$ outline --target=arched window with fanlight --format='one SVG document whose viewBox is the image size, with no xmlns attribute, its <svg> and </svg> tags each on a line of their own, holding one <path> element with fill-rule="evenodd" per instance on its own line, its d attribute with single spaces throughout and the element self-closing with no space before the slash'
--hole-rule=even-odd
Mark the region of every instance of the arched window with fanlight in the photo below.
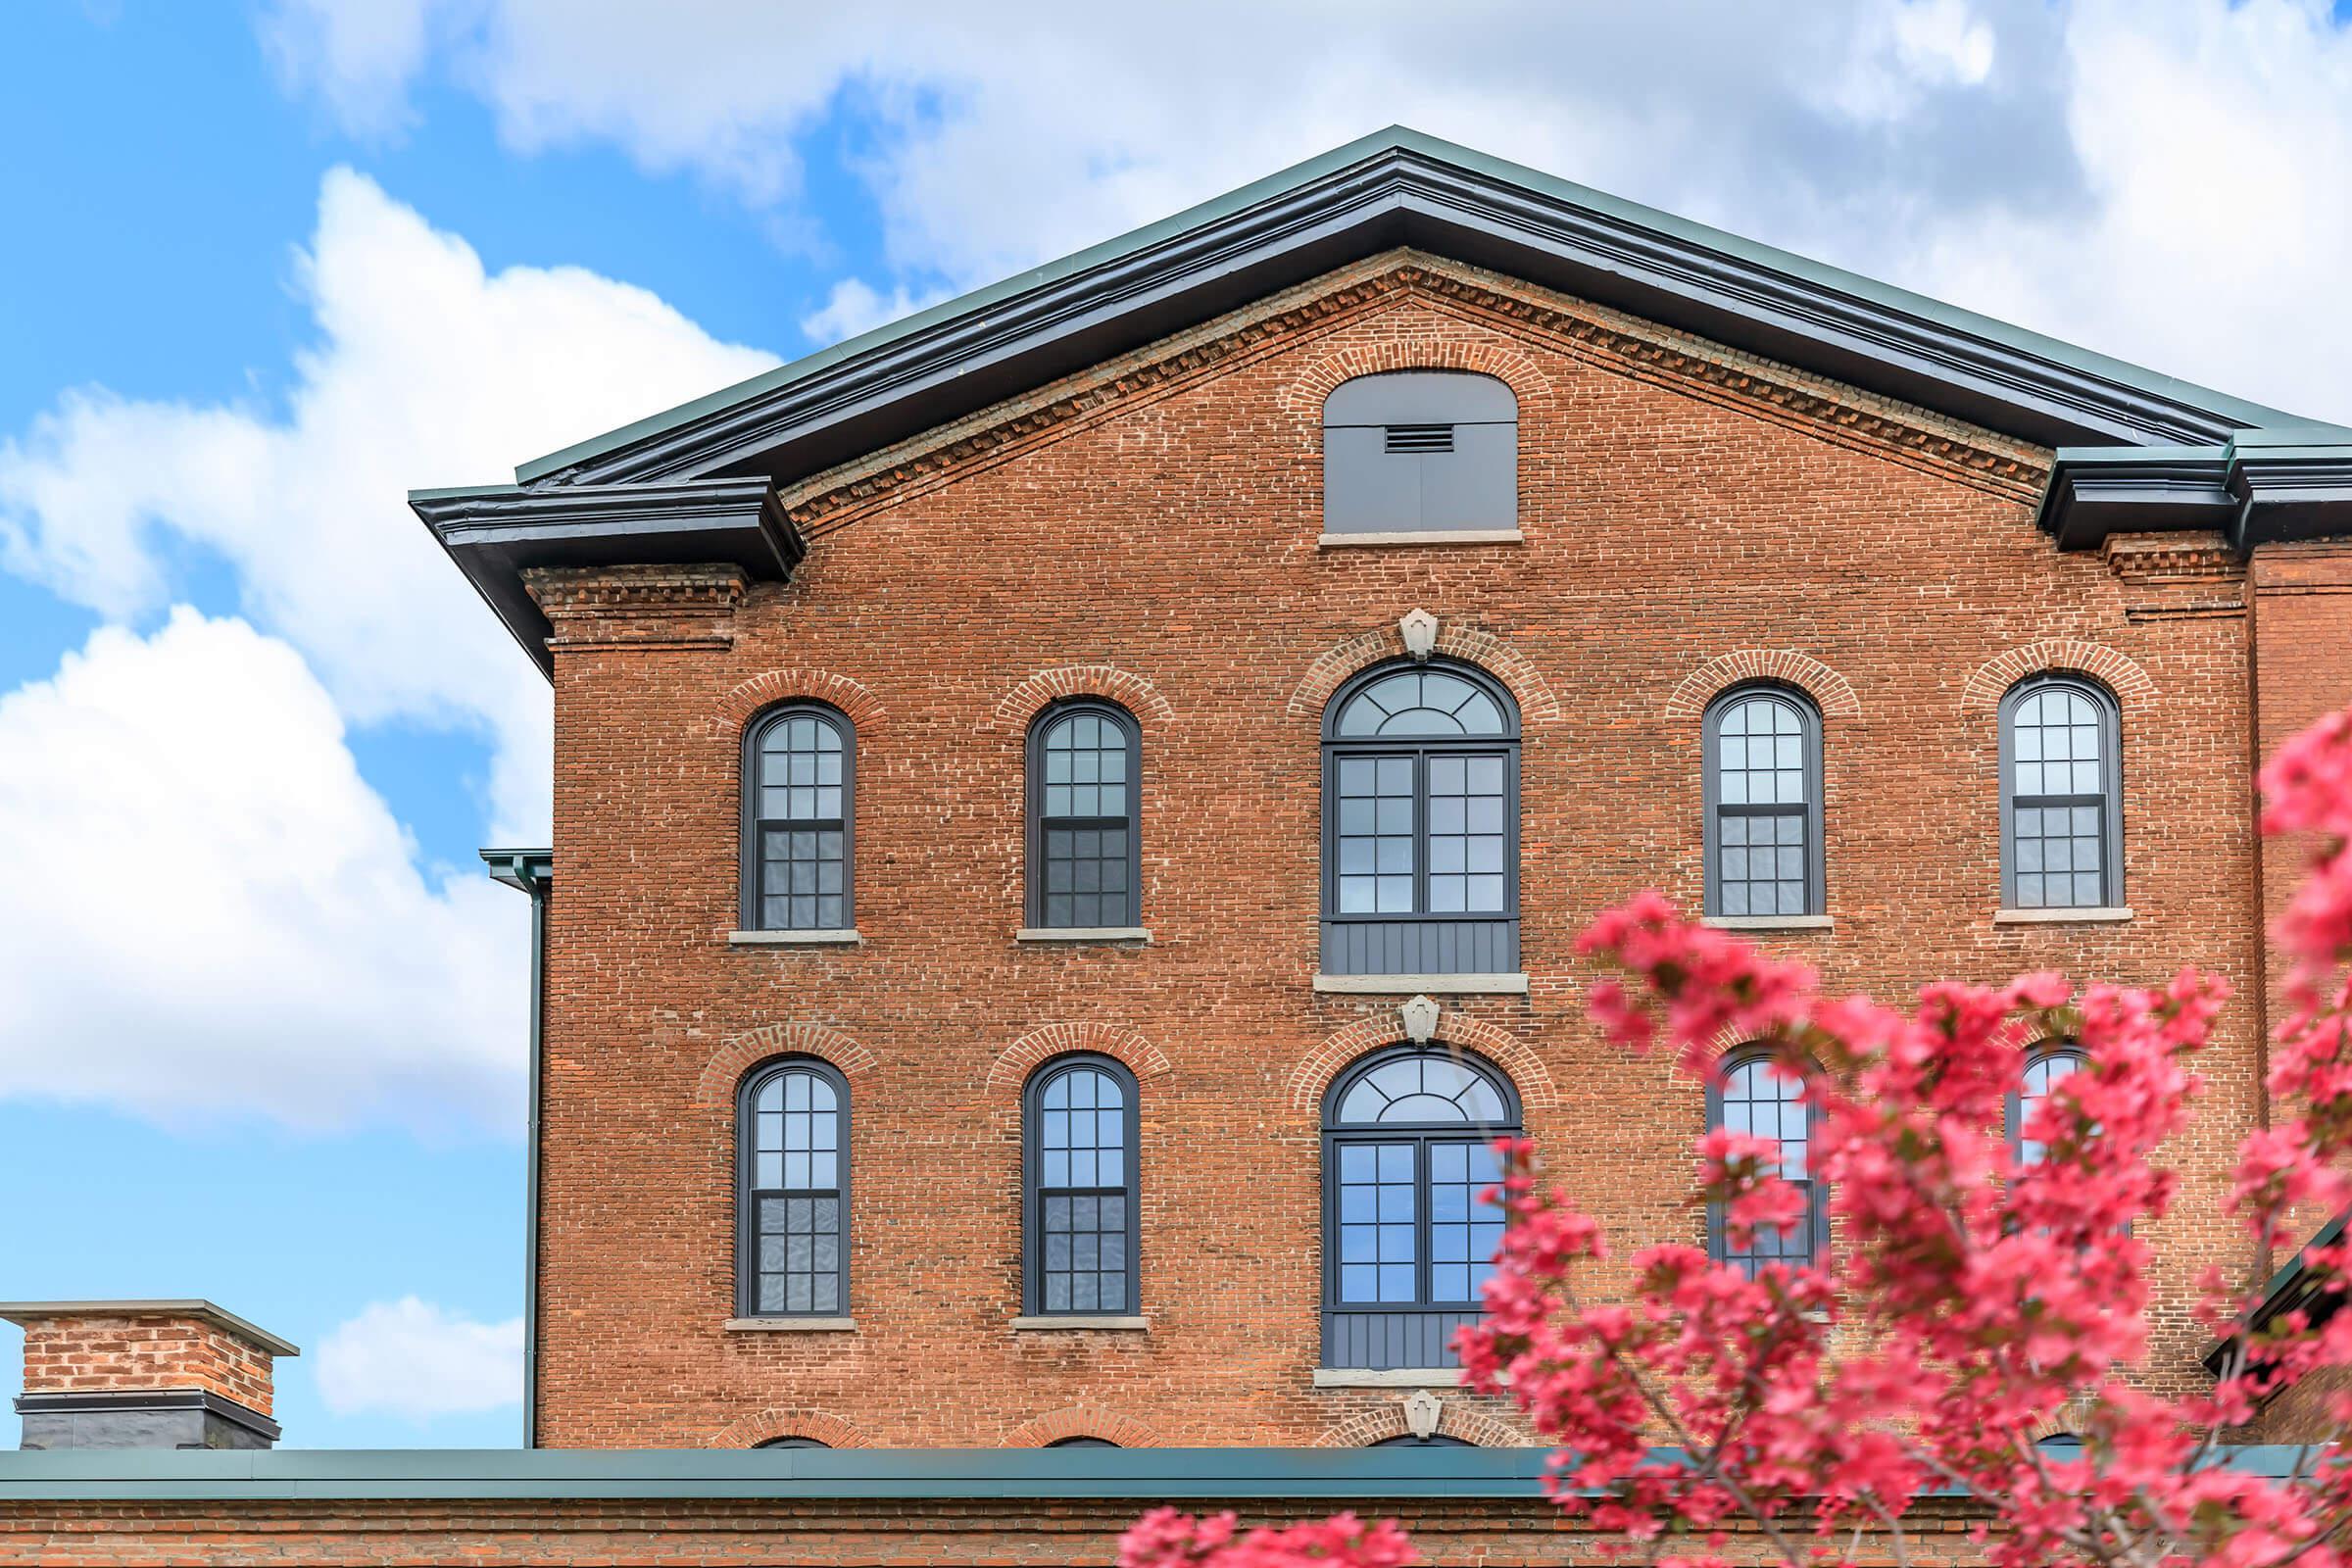
<svg viewBox="0 0 2352 1568">
<path fill-rule="evenodd" d="M 1819 1260 L 1829 1244 L 1827 1207 L 1811 1167 L 1812 1111 L 1802 1101 L 1799 1081 L 1779 1071 L 1771 1053 L 1753 1047 L 1729 1054 L 1707 1092 L 1708 1126 L 1776 1141 L 1779 1146 L 1782 1177 L 1798 1189 L 1804 1200 L 1804 1212 L 1788 1227 L 1759 1226 L 1745 1242 L 1734 1241 L 1720 1205 L 1709 1206 L 1709 1251 L 1719 1261 L 1731 1263 L 1752 1279 L 1768 1266 L 1803 1267 Z"/>
<path fill-rule="evenodd" d="M 1710 705 L 1704 717 L 1705 904 L 1707 915 L 1738 920 L 1818 915 L 1826 912 L 1820 716 L 1810 700 L 1785 687 L 1753 685 L 1732 689 Z"/>
<path fill-rule="evenodd" d="M 1028 757 L 1028 914 L 1030 927 L 1039 931 L 1113 934 L 1140 928 L 1140 733 L 1133 717 L 1120 707 L 1096 699 L 1074 699 L 1050 707 L 1031 727 Z"/>
<path fill-rule="evenodd" d="M 2003 906 L 2018 909 L 2120 906 L 2123 903 L 2120 720 L 2114 698 L 2102 687 L 2080 676 L 2051 674 L 2029 678 L 2010 690 L 1999 707 Z"/>
<path fill-rule="evenodd" d="M 1108 1056 L 1081 1054 L 1053 1058 L 1030 1076 L 1024 1098 L 1024 1308 L 1029 1317 L 1139 1315 L 1138 1267 L 1140 1234 L 1138 1151 L 1139 1115 L 1136 1080 L 1123 1064 Z"/>
<path fill-rule="evenodd" d="M 1520 1131 L 1519 1100 L 1507 1077 L 1480 1058 L 1443 1047 L 1406 1047 L 1375 1054 L 1348 1069 L 1326 1095 L 1324 1135 L 1325 1280 L 1323 1365 L 1356 1369 L 1433 1368 L 1457 1365 L 1450 1344 L 1454 1329 L 1481 1316 L 1482 1290 L 1502 1233 L 1504 1212 L 1482 1197 L 1502 1175 L 1492 1141 Z"/>
<path fill-rule="evenodd" d="M 832 1065 L 811 1057 L 791 1057 L 764 1065 L 744 1078 L 738 1100 L 738 1313 L 745 1317 L 844 1317 L 850 1312 L 849 1096 L 846 1082 Z"/>
<path fill-rule="evenodd" d="M 792 703 L 765 711 L 746 729 L 742 765 L 741 915 L 744 930 L 848 935 L 853 931 L 854 741 L 849 717 L 833 708 L 817 703 Z"/>
<path fill-rule="evenodd" d="M 1329 975 L 1507 974 L 1519 969 L 1518 917 L 1519 714 L 1507 690 L 1486 672 L 1462 663 L 1435 660 L 1378 665 L 1344 684 L 1327 707 L 1324 734 L 1324 850 L 1322 973 Z"/>
</svg>

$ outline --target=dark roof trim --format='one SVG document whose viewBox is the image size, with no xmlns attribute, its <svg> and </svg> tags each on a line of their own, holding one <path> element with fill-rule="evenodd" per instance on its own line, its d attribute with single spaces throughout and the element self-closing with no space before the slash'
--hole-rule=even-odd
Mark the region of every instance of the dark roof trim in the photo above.
<svg viewBox="0 0 2352 1568">
<path fill-rule="evenodd" d="M 2040 505 L 2039 523 L 2063 549 L 2094 548 L 2113 532 L 2219 531 L 2241 553 L 2263 543 L 2352 533 L 2352 434 L 2329 427 L 2301 426 L 2265 431 L 2242 431 L 2220 445 L 2135 448 L 2059 447 Z"/>
<path fill-rule="evenodd" d="M 2345 1303 L 2343 1292 L 2322 1293 L 2306 1262 L 2312 1250 L 2339 1247 L 2352 1220 L 2352 1209 L 2346 1209 L 2316 1233 L 2284 1267 L 2276 1272 L 2265 1287 L 2262 1296 L 2243 1318 L 2249 1328 L 2259 1331 L 2289 1310 L 2315 1304 L 2314 1325 L 2328 1318 Z M 2207 1370 L 2220 1376 L 2229 1343 L 2219 1339 L 2209 1344 L 2201 1359 Z"/>
<path fill-rule="evenodd" d="M 523 585 L 521 573 L 531 567 L 711 564 L 739 564 L 754 580 L 784 581 L 807 548 L 765 479 L 720 478 L 530 490 L 509 485 L 410 492 L 410 505 L 542 670 L 552 675 L 553 658 L 546 646 L 552 627 Z"/>
<path fill-rule="evenodd" d="M 279 1424 L 250 1407 L 202 1388 L 119 1391 L 78 1391 L 18 1395 L 12 1402 L 20 1414 L 94 1411 L 202 1410 L 219 1419 L 240 1426 L 273 1445 L 282 1434 Z"/>
<path fill-rule="evenodd" d="M 493 880 L 521 892 L 536 896 L 552 883 L 554 874 L 554 852 L 550 849 L 483 848 L 477 852 Z"/>
<path fill-rule="evenodd" d="M 2283 414 L 1400 127 L 1389 128 L 1146 227 L 929 310 L 669 411 L 520 466 L 517 479 L 590 483 L 756 470 L 789 481 L 888 444 L 1365 257 L 1406 245 L 1493 269 L 2042 444 L 2213 442 L 2239 428 L 2302 422 Z"/>
</svg>

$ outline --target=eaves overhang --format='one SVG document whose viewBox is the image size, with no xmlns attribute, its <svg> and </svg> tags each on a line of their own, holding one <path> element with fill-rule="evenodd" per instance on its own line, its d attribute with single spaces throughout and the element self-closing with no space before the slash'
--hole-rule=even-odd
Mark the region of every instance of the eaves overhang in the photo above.
<svg viewBox="0 0 2352 1568">
<path fill-rule="evenodd" d="M 2337 1275 L 2314 1268 L 2310 1260 L 2313 1251 L 2341 1247 L 2348 1228 L 2352 1228 L 2352 1208 L 2339 1213 L 2310 1239 L 2288 1263 L 2273 1275 L 2242 1320 L 2246 1327 L 2258 1333 L 2286 1312 L 2299 1309 L 2309 1312 L 2313 1327 L 2332 1316 L 2344 1304 L 2344 1292 L 2335 1288 Z M 2207 1370 L 2218 1377 L 2224 1373 L 2230 1341 L 2218 1338 L 2208 1345 L 2200 1360 Z"/>
<path fill-rule="evenodd" d="M 1406 246 L 1488 268 L 2046 446 L 2213 443 L 2241 428 L 2300 423 L 2299 418 L 1396 126 L 1136 231 L 947 303 L 680 407 L 520 466 L 519 482 L 597 483 L 760 471 L 786 483 L 1055 379 L 1367 256 Z"/>
<path fill-rule="evenodd" d="M 408 501 L 500 619 L 545 672 L 552 675 L 551 625 L 526 589 L 524 572 L 535 567 L 727 564 L 739 566 L 755 581 L 784 581 L 805 553 L 805 543 L 781 507 L 772 484 L 761 478 L 722 477 L 612 485 L 537 488 L 510 485 L 412 491 Z"/>
<path fill-rule="evenodd" d="M 2234 433 L 2228 441 L 2204 446 L 2059 447 L 2039 507 L 2039 525 L 2065 550 L 2095 548 L 2113 533 L 2197 530 L 2217 532 L 2241 555 L 2261 544 L 2352 533 L 2352 432 L 2329 426 L 2294 425 Z"/>
</svg>

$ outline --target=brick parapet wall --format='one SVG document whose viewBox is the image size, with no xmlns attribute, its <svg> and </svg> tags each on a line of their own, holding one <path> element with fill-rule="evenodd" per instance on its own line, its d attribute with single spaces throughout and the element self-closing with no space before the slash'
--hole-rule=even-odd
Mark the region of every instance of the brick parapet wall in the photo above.
<svg viewBox="0 0 2352 1568">
<path fill-rule="evenodd" d="M 200 1318 L 171 1314 L 75 1314 L 24 1320 L 24 1391 L 28 1394 L 90 1393 L 202 1389 L 266 1416 L 272 1414 L 272 1356 L 232 1331 Z"/>
</svg>

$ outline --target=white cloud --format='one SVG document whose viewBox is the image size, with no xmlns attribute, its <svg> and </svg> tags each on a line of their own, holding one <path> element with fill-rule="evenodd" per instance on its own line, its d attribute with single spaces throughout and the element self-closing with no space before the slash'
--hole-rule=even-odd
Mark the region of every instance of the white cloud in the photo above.
<svg viewBox="0 0 2352 1568">
<path fill-rule="evenodd" d="M 336 1416 L 383 1412 L 421 1422 L 440 1415 L 488 1411 L 520 1402 L 522 1373 L 522 1320 L 517 1317 L 495 1323 L 476 1322 L 411 1296 L 394 1302 L 374 1302 L 331 1332 L 317 1349 L 316 1374 L 324 1404 Z"/>
<path fill-rule="evenodd" d="M 802 318 L 799 326 L 811 343 L 821 348 L 857 336 L 920 310 L 937 301 L 937 294 L 917 294 L 901 284 L 886 297 L 859 277 L 848 276 L 835 282 L 823 307 Z"/>
<path fill-rule="evenodd" d="M 94 388 L 69 394 L 21 438 L 0 439 L 0 564 L 117 618 L 159 609 L 172 591 L 158 536 L 173 536 L 220 555 L 235 568 L 249 614 L 298 647 L 355 724 L 401 718 L 487 732 L 497 747 L 492 789 L 495 836 L 544 836 L 549 748 L 547 687 L 404 504 L 409 487 L 510 480 L 515 463 L 756 373 L 773 357 L 715 341 L 650 293 L 575 268 L 514 268 L 489 274 L 473 251 L 351 171 L 335 170 L 323 181 L 318 229 L 298 271 L 319 337 L 299 359 L 284 409 L 135 401 Z"/>
<path fill-rule="evenodd" d="M 1181 9 L 1087 5 L 781 7 L 755 0 L 602 7 L 586 22 L 574 0 L 421 0 L 434 6 L 423 59 L 387 43 L 374 80 L 442 69 L 489 102 L 514 147 L 610 141 L 654 171 L 688 170 L 762 206 L 792 201 L 811 133 L 858 149 L 853 161 L 881 203 L 891 275 L 862 288 L 972 286 L 1149 220 L 1394 120 L 2318 417 L 2352 418 L 2352 307 L 2334 284 L 2352 177 L 2341 148 L 2352 131 L 2352 45 L 2323 0 L 2096 0 L 2064 9 L 2034 0 L 1848 0 L 1793 8 L 1669 0 L 1640 8 L 1364 3 L 1345 18 L 1309 1 L 1211 0 Z M 369 111 L 348 59 L 292 49 L 290 70 L 331 106 L 359 121 Z M 291 37 L 347 0 L 279 0 L 274 28 Z"/>
<path fill-rule="evenodd" d="M 108 1102 L 169 1124 L 252 1113 L 310 1128 L 384 1119 L 424 1128 L 515 1126 L 525 1039 L 527 902 L 469 867 L 430 879 L 416 868 L 413 843 L 356 769 L 334 706 L 294 650 L 243 623 L 177 609 L 152 637 L 102 627 L 50 677 L 0 696 L 0 1094 Z"/>
</svg>

